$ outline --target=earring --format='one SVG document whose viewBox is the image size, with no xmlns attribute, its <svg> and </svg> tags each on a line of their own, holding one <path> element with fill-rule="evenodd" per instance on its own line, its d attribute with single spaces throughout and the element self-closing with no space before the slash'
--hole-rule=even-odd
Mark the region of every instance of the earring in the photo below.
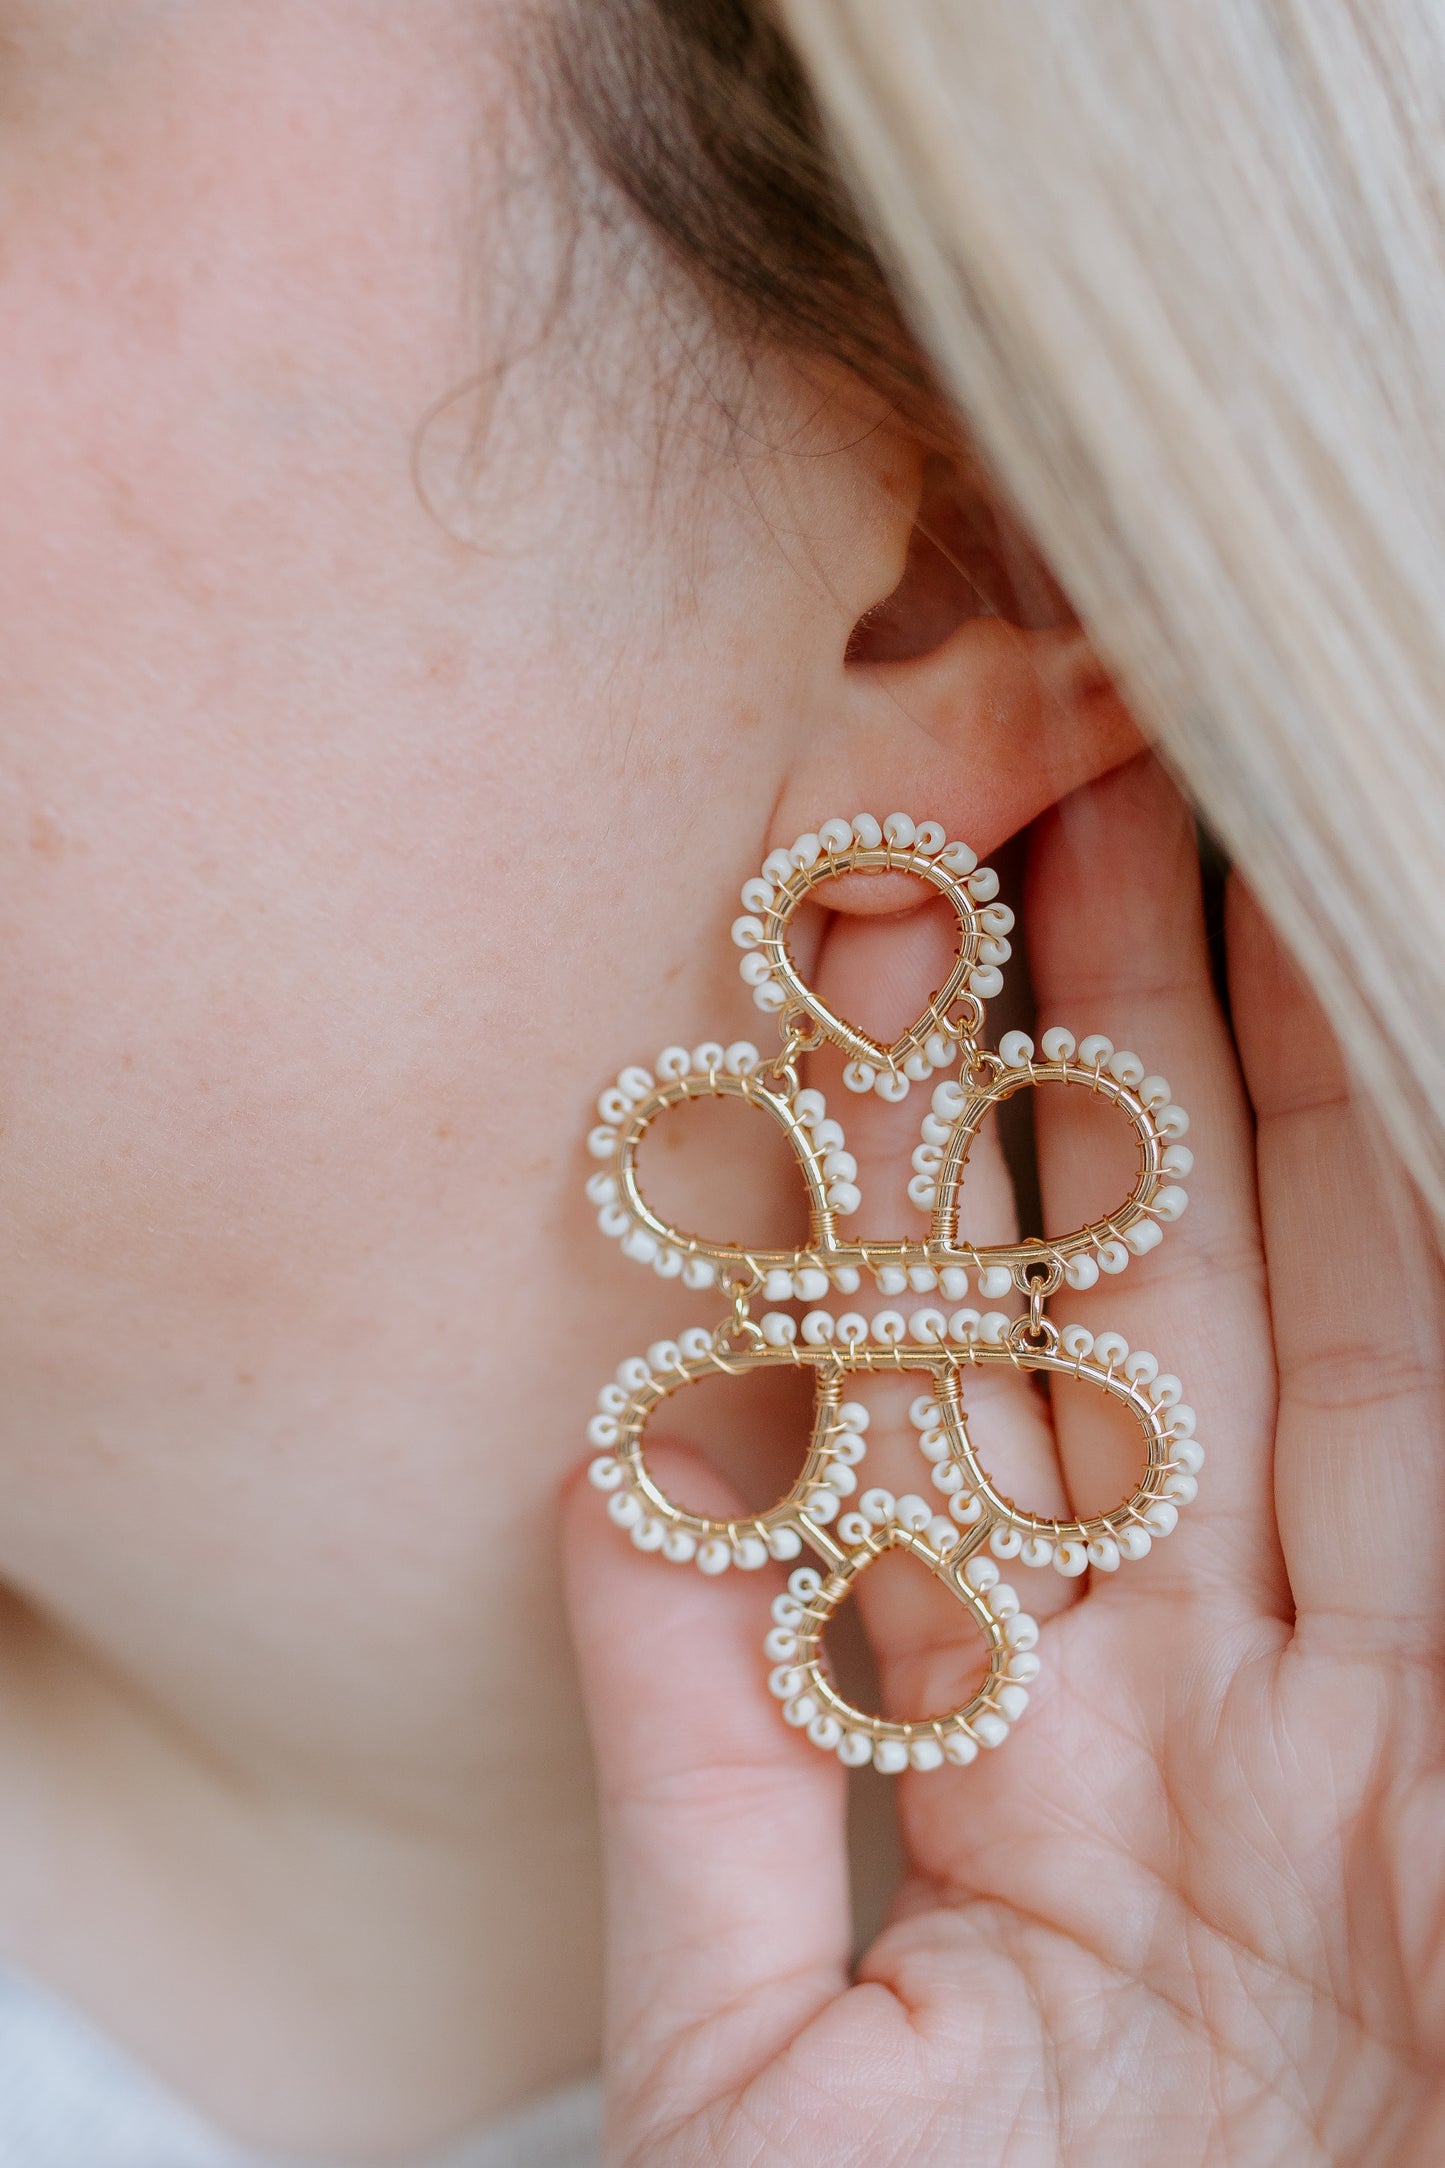
<svg viewBox="0 0 1445 2168">
<path fill-rule="evenodd" d="M 887 1773 L 968 1763 L 1006 1738 L 1039 1671 L 1038 1629 L 1000 1573 L 1000 1561 L 1074 1575 L 1115 1571 L 1173 1532 L 1204 1459 L 1179 1379 L 1114 1332 L 1053 1324 L 1045 1305 L 1060 1285 L 1083 1290 L 1152 1249 L 1186 1204 L 1188 1117 L 1135 1054 L 1062 1030 L 1005 1034 L 995 1054 L 980 1045 L 986 1001 L 1000 993 L 1014 915 L 998 899 L 998 876 L 936 823 L 895 816 L 831 821 L 766 859 L 731 930 L 756 1007 L 777 1019 L 781 1045 L 765 1062 L 749 1042 L 665 1048 L 652 1071 L 629 1066 L 601 1096 L 588 1150 L 603 1164 L 586 1185 L 601 1227 L 630 1257 L 695 1291 L 718 1290 L 731 1306 L 715 1327 L 692 1326 L 621 1364 L 589 1427 L 592 1481 L 636 1546 L 710 1575 L 813 1555 L 775 1601 L 763 1648 L 786 1720 L 850 1766 L 870 1761 Z M 978 1247 L 960 1229 L 960 1189 L 969 1153 L 988 1112 L 1020 1089 L 1047 1083 L 1084 1090 L 1118 1108 L 1134 1128 L 1140 1165 L 1133 1191 L 1111 1215 L 1059 1237 Z M 786 944 L 791 917 L 817 884 L 853 871 L 911 873 L 945 897 L 957 917 L 958 945 L 951 971 L 915 1023 L 887 1045 L 833 1011 L 803 980 Z M 1122 1403 L 1140 1427 L 1147 1461 L 1138 1487 L 1110 1513 L 1070 1519 L 1031 1514 L 1001 1492 L 969 1439 L 966 1381 L 973 1370 L 1001 1366 L 1074 1381 Z M 810 1242 L 796 1251 L 716 1242 L 668 1224 L 645 1202 L 636 1171 L 641 1137 L 671 1107 L 699 1097 L 736 1098 L 778 1123 L 794 1151 L 809 1200 Z M 678 1508 L 654 1482 L 645 1457 L 646 1426 L 659 1406 L 694 1381 L 786 1365 L 810 1371 L 816 1388 L 812 1434 L 794 1486 L 768 1511 L 720 1521 Z M 943 1714 L 902 1722 L 856 1710 L 833 1685 L 820 1642 L 825 1626 L 861 1574 L 887 1549 L 909 1551 L 970 1613 L 986 1643 L 988 1674 L 967 1702 Z M 819 1091 L 800 1085 L 799 1058 L 827 1043 L 844 1053 L 846 1087 L 896 1101 L 957 1062 L 959 1074 L 934 1088 L 907 1194 L 930 1218 L 927 1238 L 853 1242 L 839 1227 L 862 1207 L 856 1164 Z M 909 1411 L 937 1500 L 860 1486 L 869 1411 L 845 1394 L 849 1379 L 877 1372 L 905 1373 L 921 1387 Z M 863 1313 L 753 1308 L 857 1294 L 867 1278 L 886 1299 L 919 1298 L 920 1307 Z M 963 1305 L 972 1286 L 987 1305 L 1022 1298 L 1021 1314 Z"/>
</svg>

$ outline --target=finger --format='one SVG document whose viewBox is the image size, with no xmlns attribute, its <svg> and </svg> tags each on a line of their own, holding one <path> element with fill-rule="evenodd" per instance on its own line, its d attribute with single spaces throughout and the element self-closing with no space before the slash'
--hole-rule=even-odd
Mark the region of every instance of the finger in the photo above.
<svg viewBox="0 0 1445 2168">
<path fill-rule="evenodd" d="M 1192 817 L 1162 771 L 1148 758 L 1128 763 L 1041 822 L 1034 852 L 1027 916 L 1040 1026 L 1062 1024 L 1078 1036 L 1100 1032 L 1166 1077 L 1190 1116 L 1188 1144 L 1195 1156 L 1187 1216 L 1167 1229 L 1164 1243 L 1086 1296 L 1055 1299 L 1055 1315 L 1114 1330 L 1181 1378 L 1209 1458 L 1178 1538 L 1105 1584 L 1130 1599 L 1179 1586 L 1223 1586 L 1276 1613 L 1288 1605 L 1273 1523 L 1272 1454 L 1274 1380 L 1254 1188 L 1252 1128 L 1231 1040 L 1211 983 Z M 1114 1177 L 1115 1196 L 1100 1194 L 1098 1141 L 1107 1112 L 1090 1094 L 1053 1087 L 1037 1095 L 1041 1184 L 1049 1229 L 1066 1232 L 1107 1214 L 1132 1187 L 1133 1171 Z M 1137 1486 L 1143 1441 L 1121 1412 L 1083 1384 L 1062 1381 L 1053 1401 L 1061 1461 L 1075 1509 L 1102 1512 Z"/>
<path fill-rule="evenodd" d="M 608 1923 L 607 2055 L 611 2082 L 623 2104 L 647 2092 L 649 2115 L 681 2118 L 745 2079 L 844 1985 L 849 1936 L 842 1768 L 785 1724 L 767 1690 L 763 1641 L 782 1576 L 770 1571 L 709 1578 L 630 1549 L 587 1485 L 575 1484 L 565 1503 L 565 1561 L 569 1608 L 598 1770 Z M 738 1509 L 710 1469 L 682 1449 L 657 1447 L 648 1456 L 659 1482 L 721 1516 Z"/>
<path fill-rule="evenodd" d="M 1445 1601 L 1445 1456 L 1442 1452 L 1442 1357 L 1440 1263 L 1421 1216 L 1353 1094 L 1328 1022 L 1252 901 L 1236 889 L 1229 910 L 1230 981 L 1239 1040 L 1257 1121 L 1259 1181 L 1280 1386 L 1275 1478 L 1281 1537 L 1302 1636 L 1341 1632 L 1358 1651 L 1382 1634 L 1392 1646 L 1437 1638 Z"/>
</svg>

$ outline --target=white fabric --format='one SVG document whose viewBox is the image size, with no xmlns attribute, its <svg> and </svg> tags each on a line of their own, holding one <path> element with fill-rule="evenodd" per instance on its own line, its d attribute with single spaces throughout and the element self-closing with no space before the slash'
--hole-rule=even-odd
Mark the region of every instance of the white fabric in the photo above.
<svg viewBox="0 0 1445 2168">
<path fill-rule="evenodd" d="M 296 2168 L 291 2164 L 246 2150 L 209 2128 L 81 2018 L 31 1981 L 0 1974 L 0 2168 Z M 600 2093 L 594 2084 L 584 2084 L 555 2095 L 445 2154 L 414 2163 L 412 2168 L 595 2168 L 600 2158 Z"/>
</svg>

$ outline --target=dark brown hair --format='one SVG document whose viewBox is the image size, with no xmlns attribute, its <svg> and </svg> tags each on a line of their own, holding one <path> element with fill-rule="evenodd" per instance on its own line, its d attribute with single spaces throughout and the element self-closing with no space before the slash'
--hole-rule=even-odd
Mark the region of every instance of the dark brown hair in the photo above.
<svg viewBox="0 0 1445 2168">
<path fill-rule="evenodd" d="M 760 0 L 557 0 L 554 59 L 568 120 L 596 168 L 659 236 L 730 330 L 839 360 L 924 426 L 938 423 L 935 386 L 837 168 L 808 85 L 789 45 Z"/>
</svg>

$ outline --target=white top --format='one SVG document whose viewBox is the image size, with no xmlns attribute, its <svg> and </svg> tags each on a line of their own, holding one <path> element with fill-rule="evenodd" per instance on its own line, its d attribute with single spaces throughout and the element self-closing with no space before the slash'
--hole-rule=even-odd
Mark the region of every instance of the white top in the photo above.
<svg viewBox="0 0 1445 2168">
<path fill-rule="evenodd" d="M 76 2014 L 30 1980 L 0 1974 L 0 2168 L 289 2168 L 283 2161 L 247 2150 L 213 2130 Z M 600 2158 L 600 2091 L 589 2082 L 553 2095 L 437 2158 L 416 2162 L 413 2168 L 596 2168 Z"/>
</svg>

